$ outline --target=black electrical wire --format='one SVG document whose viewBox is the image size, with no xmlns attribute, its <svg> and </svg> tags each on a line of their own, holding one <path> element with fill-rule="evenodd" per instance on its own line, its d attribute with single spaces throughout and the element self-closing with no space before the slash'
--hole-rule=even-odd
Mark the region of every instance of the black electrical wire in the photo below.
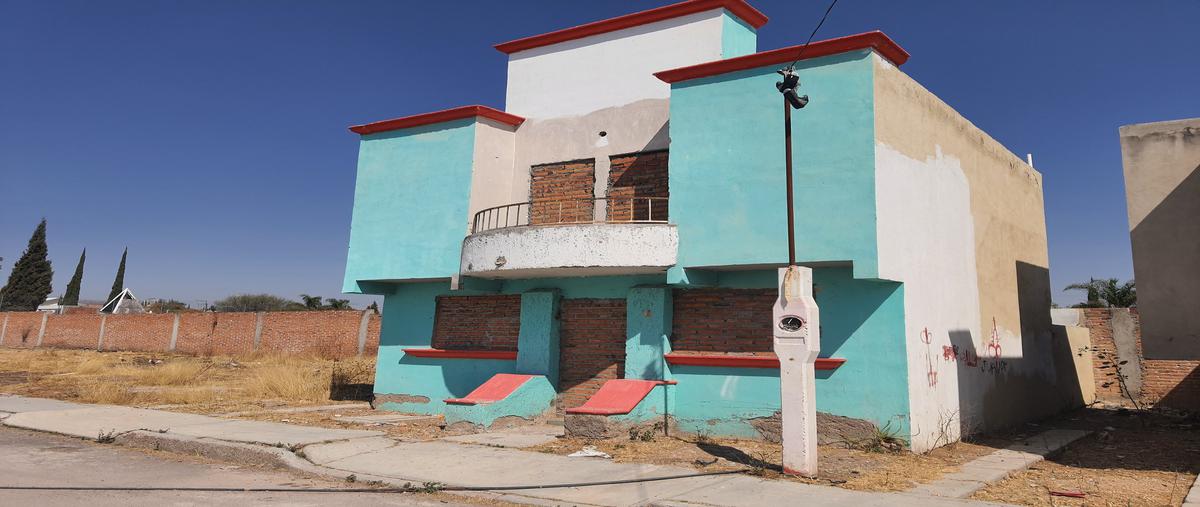
<svg viewBox="0 0 1200 507">
<path fill-rule="evenodd" d="M 145 486 L 13 486 L 1 485 L 0 490 L 57 491 L 173 491 L 196 492 L 285 493 L 410 493 L 426 491 L 423 487 L 393 488 L 270 488 L 195 487 Z M 626 484 L 744 473 L 741 469 L 720 471 L 695 473 L 656 477 L 585 482 L 530 485 L 485 486 L 447 486 L 431 487 L 428 491 L 463 491 L 476 492 L 585 487 L 594 486 Z"/>
<path fill-rule="evenodd" d="M 791 69 L 801 60 L 804 53 L 807 48 L 812 41 L 816 34 L 828 17 L 838 0 L 833 0 L 818 23 L 810 34 L 809 38 L 802 47 L 795 61 L 794 61 L 786 68 Z"/>
</svg>

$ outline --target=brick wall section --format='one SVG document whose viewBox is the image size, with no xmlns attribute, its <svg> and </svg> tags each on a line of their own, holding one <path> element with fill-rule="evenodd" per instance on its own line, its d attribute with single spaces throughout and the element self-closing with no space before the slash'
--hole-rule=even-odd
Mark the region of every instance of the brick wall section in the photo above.
<svg viewBox="0 0 1200 507">
<path fill-rule="evenodd" d="M 316 319 L 307 312 L 272 312 L 264 314 L 263 326 L 259 351 L 270 353 L 313 355 L 326 358 L 351 357 L 357 354 L 357 336 L 363 312 L 353 311 L 329 311 L 317 312 Z"/>
<path fill-rule="evenodd" d="M 5 314 L 0 314 L 8 316 L 7 326 L 5 334 L 2 338 L 4 347 L 35 347 L 42 319 L 42 314 L 35 312 L 10 312 Z M 2 320 L 0 326 L 3 326 Z"/>
<path fill-rule="evenodd" d="M 100 327 L 94 309 L 92 314 L 79 313 L 60 315 L 50 315 L 47 319 L 42 345 L 46 347 L 81 349 L 95 349 L 98 343 Z"/>
<path fill-rule="evenodd" d="M 1142 395 L 1143 400 L 1149 403 L 1200 413 L 1200 360 L 1163 360 L 1143 359 L 1143 372 Z"/>
<path fill-rule="evenodd" d="M 256 313 L 181 313 L 179 329 L 176 344 L 176 350 L 185 353 L 208 355 L 218 354 L 225 355 L 247 354 L 253 351 L 256 320 Z"/>
<path fill-rule="evenodd" d="M 530 223 L 535 225 L 553 223 L 592 222 L 593 218 L 594 202 L 590 200 L 594 195 L 595 175 L 594 160 L 582 160 L 561 163 L 532 166 L 530 196 L 532 204 L 530 212 Z"/>
<path fill-rule="evenodd" d="M 520 320 L 521 295 L 487 295 L 483 296 L 438 296 L 432 347 L 441 349 L 464 350 L 517 350 Z"/>
<path fill-rule="evenodd" d="M 382 319 L 379 314 L 372 314 L 368 326 L 368 332 L 364 348 L 363 354 L 369 356 L 373 356 L 377 354 L 379 347 Z"/>
<path fill-rule="evenodd" d="M 176 318 L 175 314 L 131 315 L 110 315 L 106 318 L 93 310 L 90 314 L 81 312 L 47 316 L 42 346 L 58 348 L 95 348 L 99 340 L 101 321 L 105 320 L 104 350 L 164 352 L 169 350 L 171 332 Z M 315 354 L 332 358 L 357 356 L 358 333 L 363 313 L 359 311 L 322 311 L 264 313 L 261 351 L 291 354 Z M 176 352 L 204 355 L 239 355 L 253 352 L 257 313 L 210 313 L 188 312 L 179 314 L 179 326 L 176 342 Z M 44 314 L 35 312 L 0 312 L 0 328 L 6 317 L 8 322 L 2 347 L 34 347 Z M 381 316 L 374 314 L 369 317 L 364 355 L 373 355 L 378 351 Z"/>
<path fill-rule="evenodd" d="M 611 157 L 607 191 L 607 220 L 612 221 L 639 221 L 654 220 L 665 221 L 668 217 L 666 199 L 641 199 L 650 197 L 663 198 L 669 197 L 668 160 L 668 151 L 647 152 Z"/>
<path fill-rule="evenodd" d="M 1162 360 L 1144 359 L 1142 349 L 1140 315 L 1134 307 L 1130 312 L 1135 324 L 1136 349 L 1142 372 L 1142 383 L 1139 402 L 1154 406 L 1163 406 L 1200 412 L 1200 360 Z M 1118 363 L 1116 347 L 1112 335 L 1112 310 L 1104 308 L 1083 308 L 1084 324 L 1089 330 L 1093 367 L 1096 385 L 1097 399 L 1112 403 L 1125 403 L 1126 399 L 1122 393 L 1117 379 Z"/>
<path fill-rule="evenodd" d="M 143 314 L 141 315 L 129 315 L 109 316 L 106 322 L 103 346 L 103 350 L 138 351 L 164 351 L 168 349 L 172 330 L 174 323 L 174 314 Z"/>
<path fill-rule="evenodd" d="M 680 352 L 718 352 L 754 355 L 773 355 L 772 311 L 778 293 L 773 289 L 675 289 L 673 293 L 674 312 L 671 342 L 672 350 Z"/>
<path fill-rule="evenodd" d="M 566 409 L 580 406 L 598 390 L 607 380 L 623 378 L 626 332 L 626 301 L 622 299 L 565 299 L 561 301 L 560 320 L 560 393 L 557 408 L 560 413 Z"/>
<path fill-rule="evenodd" d="M 1120 403 L 1125 399 L 1117 379 L 1118 364 L 1116 344 L 1113 340 L 1111 321 L 1111 311 L 1103 308 L 1089 308 L 1083 310 L 1085 326 L 1089 329 L 1091 344 L 1092 362 L 1094 374 L 1097 399 L 1103 401 Z M 1138 354 L 1141 355 L 1140 325 L 1136 334 Z M 1131 311 L 1131 315 L 1137 321 L 1136 311 Z"/>
</svg>

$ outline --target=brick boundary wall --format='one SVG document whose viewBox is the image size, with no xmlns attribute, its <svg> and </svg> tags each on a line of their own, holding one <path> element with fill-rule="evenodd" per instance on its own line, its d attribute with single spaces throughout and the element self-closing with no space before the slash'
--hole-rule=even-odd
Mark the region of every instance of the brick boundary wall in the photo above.
<svg viewBox="0 0 1200 507">
<path fill-rule="evenodd" d="M 588 159 L 558 163 L 531 166 L 530 195 L 531 207 L 529 221 L 532 225 L 556 223 L 568 223 L 591 222 L 594 217 L 594 204 L 593 200 L 595 189 L 595 159 Z"/>
<path fill-rule="evenodd" d="M 372 311 L 247 312 L 204 312 L 128 315 L 110 315 L 76 312 L 59 315 L 36 312 L 0 312 L 0 347 L 19 348 L 37 347 L 87 349 L 113 351 L 176 352 L 203 355 L 236 355 L 256 352 L 313 355 L 329 358 L 342 358 L 376 354 L 379 344 L 381 316 Z"/>
<path fill-rule="evenodd" d="M 607 220 L 612 221 L 621 221 L 668 220 L 667 201 L 661 200 L 636 199 L 647 197 L 669 198 L 668 151 L 663 150 L 614 156 L 610 158 L 610 167 L 607 185 Z"/>
<path fill-rule="evenodd" d="M 671 346 L 674 352 L 717 352 L 773 356 L 773 333 L 771 326 L 777 293 L 776 289 L 674 289 L 673 294 L 674 312 L 672 318 Z"/>
<path fill-rule="evenodd" d="M 565 409 L 581 406 L 608 380 L 623 378 L 626 341 L 626 299 L 562 299 L 560 310 L 560 392 L 556 406 L 560 415 Z"/>
<path fill-rule="evenodd" d="M 496 350 L 513 351 L 517 350 L 520 325 L 521 295 L 483 295 L 481 296 L 437 296 L 434 329 L 432 341 L 432 348 L 460 350 Z"/>
<path fill-rule="evenodd" d="M 1083 324 L 1089 331 L 1097 400 L 1112 403 L 1127 403 L 1127 399 L 1122 393 L 1116 376 L 1120 370 L 1128 376 L 1137 375 L 1139 384 L 1131 389 L 1135 398 L 1142 404 L 1200 412 L 1200 360 L 1160 360 L 1144 358 L 1142 346 L 1140 316 L 1136 308 L 1126 309 L 1086 308 L 1081 310 L 1083 314 Z M 1114 313 L 1126 311 L 1132 319 L 1135 350 L 1133 354 L 1121 355 L 1114 339 Z"/>
</svg>

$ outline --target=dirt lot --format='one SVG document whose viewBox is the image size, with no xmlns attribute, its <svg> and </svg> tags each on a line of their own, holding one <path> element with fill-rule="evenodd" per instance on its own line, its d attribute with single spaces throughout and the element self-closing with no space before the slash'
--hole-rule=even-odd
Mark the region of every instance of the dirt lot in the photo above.
<svg viewBox="0 0 1200 507">
<path fill-rule="evenodd" d="M 1090 429 L 1096 432 L 1052 459 L 975 494 L 976 499 L 1027 505 L 1179 505 L 1200 468 L 1200 421 L 1162 414 L 1084 410 L 1038 425 L 1029 425 L 1013 433 L 946 446 L 924 455 L 890 451 L 880 442 L 822 446 L 818 479 L 796 479 L 779 473 L 780 446 L 763 442 L 704 438 L 675 438 L 655 433 L 650 440 L 623 438 L 598 441 L 564 438 L 531 450 L 567 455 L 591 444 L 613 456 L 614 461 L 667 464 L 704 470 L 743 469 L 765 477 L 873 491 L 899 491 L 930 481 L 1015 440 L 1054 427 Z M 0 392 L 84 402 L 116 404 L 335 428 L 364 428 L 361 424 L 346 422 L 345 417 L 376 414 L 363 400 L 357 407 L 307 412 L 286 412 L 292 408 L 346 403 L 367 398 L 371 391 L 374 358 L 339 360 L 274 356 L 206 357 L 149 353 L 0 349 Z M 397 438 L 427 441 L 463 432 L 446 430 L 437 418 L 408 424 L 369 426 Z M 1054 496 L 1050 492 L 1084 493 L 1083 499 Z"/>
<path fill-rule="evenodd" d="M 1094 434 L 1071 445 L 1062 453 L 976 493 L 975 499 L 1038 506 L 1179 506 L 1200 470 L 1200 420 L 1171 414 L 1122 410 L 1085 409 L 1051 422 L 1056 427 L 1090 429 Z M 1083 498 L 1052 495 L 1051 492 L 1074 494 L 1083 493 Z M 1031 434 L 1043 425 L 1026 428 Z"/>
</svg>

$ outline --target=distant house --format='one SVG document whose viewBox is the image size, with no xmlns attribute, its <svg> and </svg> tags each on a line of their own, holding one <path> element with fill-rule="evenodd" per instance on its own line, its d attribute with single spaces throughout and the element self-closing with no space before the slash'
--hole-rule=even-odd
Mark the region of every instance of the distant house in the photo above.
<svg viewBox="0 0 1200 507">
<path fill-rule="evenodd" d="M 58 314 L 63 312 L 64 306 L 60 304 L 61 297 L 55 296 L 47 298 L 42 304 L 37 307 L 37 311 Z"/>
</svg>

